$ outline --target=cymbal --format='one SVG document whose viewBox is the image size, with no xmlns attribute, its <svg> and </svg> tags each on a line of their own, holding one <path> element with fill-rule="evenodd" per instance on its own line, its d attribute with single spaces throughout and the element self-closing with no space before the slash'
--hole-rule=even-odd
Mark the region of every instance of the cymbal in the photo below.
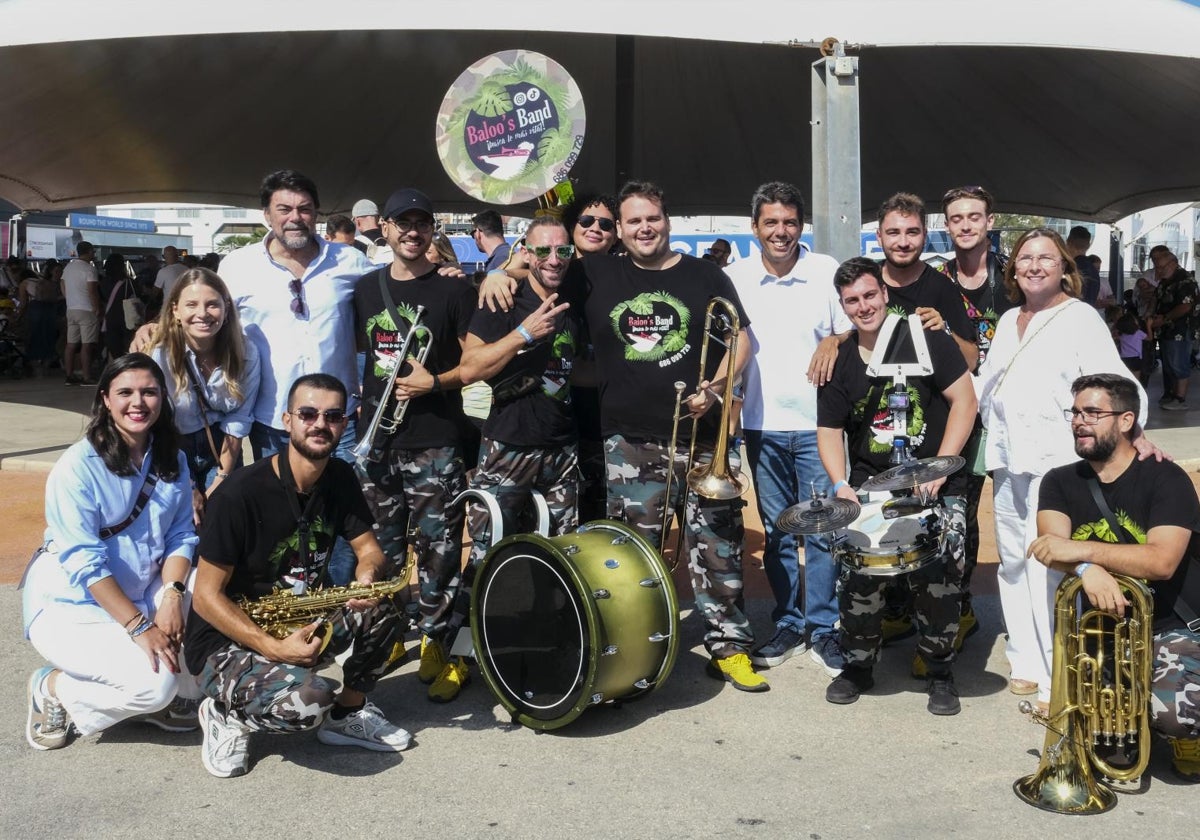
<svg viewBox="0 0 1200 840">
<path fill-rule="evenodd" d="M 965 459 L 959 456 L 938 456 L 912 461 L 893 467 L 878 474 L 865 481 L 859 489 L 863 492 L 913 489 L 921 484 L 950 475 L 965 465 Z"/>
<path fill-rule="evenodd" d="M 798 535 L 806 535 L 831 532 L 848 524 L 857 518 L 861 509 L 859 503 L 835 497 L 827 499 L 817 499 L 801 502 L 786 509 L 781 513 L 776 522 L 776 526 L 787 533 Z"/>
</svg>

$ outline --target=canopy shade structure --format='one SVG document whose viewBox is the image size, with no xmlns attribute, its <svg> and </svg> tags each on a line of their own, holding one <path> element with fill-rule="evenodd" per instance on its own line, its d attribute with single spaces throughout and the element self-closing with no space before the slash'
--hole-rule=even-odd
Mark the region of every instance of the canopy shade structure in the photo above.
<svg viewBox="0 0 1200 840">
<path fill-rule="evenodd" d="M 749 198 L 759 182 L 781 179 L 811 190 L 810 67 L 825 36 L 839 37 L 859 60 L 863 215 L 896 190 L 916 191 L 934 205 L 948 186 L 979 183 L 998 195 L 1000 210 L 1110 221 L 1152 205 L 1200 199 L 1200 9 L 1181 0 L 1099 3 L 1014 0 L 997 13 L 948 2 L 887 3 L 880 0 L 779 4 L 768 18 L 731 2 L 611 2 L 602 21 L 559 3 L 465 4 L 435 12 L 368 0 L 356 4 L 352 21 L 281 18 L 278 4 L 210 0 L 201 10 L 130 0 L 96 8 L 55 0 L 0 2 L 0 196 L 23 209 L 52 210 L 119 202 L 168 201 L 257 205 L 257 185 L 268 171 L 294 167 L 316 180 L 324 212 L 346 211 L 359 197 L 382 199 L 400 185 L 422 188 L 441 211 L 476 211 L 482 207 L 449 180 L 436 154 L 433 125 L 445 91 L 468 65 L 487 54 L 516 48 L 536 50 L 560 62 L 577 81 L 587 106 L 587 137 L 572 176 L 583 186 L 610 192 L 628 178 L 651 179 L 664 186 L 673 215 L 749 214 Z M 494 25 L 497 30 L 445 30 L 451 14 L 466 26 Z M 370 31 L 336 28 L 372 23 Z"/>
</svg>

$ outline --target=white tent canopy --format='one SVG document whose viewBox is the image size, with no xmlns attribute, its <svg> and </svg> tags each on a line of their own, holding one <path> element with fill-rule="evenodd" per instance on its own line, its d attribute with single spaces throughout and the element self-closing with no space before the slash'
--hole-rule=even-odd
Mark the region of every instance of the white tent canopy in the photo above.
<svg viewBox="0 0 1200 840">
<path fill-rule="evenodd" d="M 1002 4 L 868 0 L 781 3 L 760 7 L 710 0 L 611 1 L 602 5 L 515 1 L 444 6 L 360 0 L 350 9 L 222 0 L 185 4 L 128 0 L 100 5 L 51 0 L 7 0 L 0 4 L 0 196 L 25 209 L 60 209 L 114 202 L 162 200 L 254 204 L 263 173 L 288 166 L 316 179 L 325 211 L 345 210 L 360 196 L 383 197 L 401 184 L 421 187 L 446 211 L 479 208 L 447 178 L 435 154 L 434 119 L 443 94 L 463 69 L 487 53 L 520 47 L 551 55 L 577 79 L 588 108 L 588 136 L 574 174 L 584 186 L 610 191 L 627 177 L 651 178 L 665 186 L 673 213 L 743 213 L 756 184 L 781 178 L 811 188 L 810 71 L 820 40 L 837 36 L 861 62 L 862 203 L 866 211 L 897 189 L 916 192 L 935 202 L 948 185 L 983 184 L 998 194 L 1002 209 L 1110 221 L 1150 205 L 1200 199 L 1200 8 L 1184 0 L 1015 0 Z M 451 21 L 480 29 L 445 29 Z"/>
</svg>

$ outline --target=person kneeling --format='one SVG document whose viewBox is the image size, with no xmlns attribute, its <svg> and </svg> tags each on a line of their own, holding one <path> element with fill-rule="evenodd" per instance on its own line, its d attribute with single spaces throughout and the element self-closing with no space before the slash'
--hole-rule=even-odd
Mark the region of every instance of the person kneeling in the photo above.
<svg viewBox="0 0 1200 840">
<path fill-rule="evenodd" d="M 372 530 L 373 520 L 350 465 L 332 458 L 346 421 L 346 391 L 339 379 L 325 374 L 309 374 L 293 383 L 282 419 L 290 441 L 286 450 L 233 473 L 209 504 L 200 536 L 194 598 L 194 616 L 187 633 L 186 658 L 205 695 L 198 711 L 204 739 L 202 761 L 213 776 L 232 777 L 247 772 L 249 734 L 254 731 L 284 734 L 317 728 L 321 743 L 357 746 L 376 751 L 402 751 L 412 743 L 410 733 L 390 723 L 366 695 L 387 670 L 393 644 L 402 637 L 404 623 L 391 600 L 350 599 L 330 615 L 327 628 L 315 621 L 279 640 L 255 623 L 239 603 L 286 589 L 298 596 L 326 582 L 330 552 L 337 535 L 347 539 L 357 558 L 356 582 L 367 585 L 381 579 L 385 558 Z M 318 673 L 335 655 L 353 647 L 343 666 L 344 684 L 339 693 L 335 681 Z M 331 635 L 324 650 L 321 629 Z"/>
</svg>

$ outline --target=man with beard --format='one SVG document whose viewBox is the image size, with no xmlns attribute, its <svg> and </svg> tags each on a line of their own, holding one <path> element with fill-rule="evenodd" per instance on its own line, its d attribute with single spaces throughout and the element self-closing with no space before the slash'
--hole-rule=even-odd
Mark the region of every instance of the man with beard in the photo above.
<svg viewBox="0 0 1200 840">
<path fill-rule="evenodd" d="M 871 362 L 885 363 L 888 352 L 900 355 L 901 340 L 912 342 L 906 323 L 899 323 L 893 349 L 877 342 L 888 314 L 891 288 L 885 284 L 880 265 L 859 256 L 843 262 L 833 277 L 842 305 L 857 331 L 840 347 L 832 377 L 818 396 L 817 438 L 820 457 L 838 498 L 858 501 L 854 487 L 889 467 L 895 436 L 907 437 L 914 458 L 957 455 L 967 440 L 977 412 L 977 401 L 966 365 L 954 342 L 941 331 L 924 331 L 933 375 L 907 377 L 905 388 L 908 403 L 905 429 L 895 429 L 896 414 L 891 409 L 895 383 L 891 377 L 869 375 Z M 891 579 L 912 601 L 920 635 L 917 650 L 927 676 L 928 710 L 935 715 L 956 715 L 961 708 L 951 671 L 960 611 L 965 521 L 962 478 L 955 474 L 920 486 L 920 498 L 943 498 L 937 514 L 942 530 L 941 553 L 923 566 L 895 577 L 868 574 L 843 564 L 839 585 L 840 643 L 845 665 L 825 693 L 829 703 L 850 704 L 874 685 L 873 670 L 881 646 L 885 587 Z"/>
<path fill-rule="evenodd" d="M 1073 407 L 1064 411 L 1075 438 L 1075 452 L 1084 460 L 1050 470 L 1043 479 L 1039 493 L 1038 536 L 1030 545 L 1029 554 L 1055 573 L 1050 575 L 1053 586 L 1066 574 L 1081 576 L 1083 591 L 1094 608 L 1122 616 L 1129 603 L 1113 574 L 1151 581 L 1154 660 L 1149 708 L 1152 729 L 1172 743 L 1175 773 L 1189 782 L 1200 782 L 1200 624 L 1187 625 L 1178 610 L 1188 565 L 1198 562 L 1189 552 L 1189 543 L 1200 528 L 1200 503 L 1188 475 L 1175 463 L 1153 459 L 1140 460 L 1132 442 L 1140 407 L 1137 386 L 1129 379 L 1112 373 L 1081 376 L 1072 384 Z M 1138 744 L 1138 750 L 1150 750 L 1150 744 Z"/>
<path fill-rule="evenodd" d="M 204 698 L 198 711 L 203 732 L 202 763 L 211 774 L 222 778 L 243 775 L 248 769 L 250 732 L 285 734 L 319 727 L 317 738 L 323 743 L 392 752 L 408 748 L 410 733 L 390 723 L 366 695 L 386 670 L 392 645 L 403 634 L 402 622 L 391 600 L 352 599 L 327 618 L 328 628 L 315 621 L 278 640 L 249 618 L 236 599 L 255 599 L 282 588 L 299 595 L 327 581 L 327 569 L 335 535 L 347 538 L 357 559 L 355 581 L 366 585 L 383 579 L 386 560 L 371 528 L 371 516 L 350 466 L 331 457 L 346 426 L 346 390 L 339 379 L 323 373 L 299 377 L 289 390 L 282 418 L 290 444 L 280 452 L 234 472 L 211 501 L 200 538 L 191 617 L 186 629 L 185 653 L 189 672 L 197 674 Z M 349 648 L 350 652 L 343 664 L 343 686 L 316 672 Z M 331 635 L 322 652 L 322 629 Z"/>
<path fill-rule="evenodd" d="M 449 504 L 466 488 L 462 447 L 461 351 L 475 303 L 474 291 L 466 279 L 442 277 L 426 256 L 433 236 L 434 218 L 430 198 L 416 189 L 399 189 L 388 198 L 383 214 L 383 234 L 395 257 L 391 263 L 359 278 L 353 297 L 360 348 L 366 351 L 362 395 L 367 416 L 374 416 L 380 402 L 386 400 L 385 417 L 394 418 L 396 405 L 403 405 L 404 417 L 394 434 L 373 436 L 371 457 L 359 467 L 365 494 L 376 520 L 376 532 L 387 556 L 394 561 L 404 556 L 409 540 L 416 540 L 419 583 L 419 628 L 424 636 L 419 679 L 432 684 L 429 697 L 436 700 L 455 696 L 467 677 L 466 665 L 448 660 L 446 645 L 450 607 L 460 578 L 463 511 Z M 385 393 L 386 384 L 395 365 L 402 365 L 392 393 Z M 406 360 L 397 357 L 407 335 L 416 327 Z"/>
<path fill-rule="evenodd" d="M 814 253 L 801 243 L 804 206 L 799 188 L 779 181 L 761 185 L 752 198 L 751 227 L 761 247 L 761 256 L 739 260 L 726 270 L 754 323 L 748 330 L 752 356 L 745 369 L 742 423 L 765 539 L 763 565 L 776 602 L 771 616 L 775 627 L 772 638 L 750 654 L 757 667 L 776 667 L 808 646 L 812 658 L 834 677 L 843 666 L 837 640 L 836 566 L 826 534 L 805 536 L 803 572 L 797 554 L 799 539 L 774 525 L 784 509 L 810 498 L 813 492 L 830 493 L 830 486 L 817 451 L 817 387 L 826 383 L 841 343 L 849 336 L 852 326 L 839 303 L 832 279 L 839 264 L 830 256 Z M 806 378 L 797 375 L 797 364 L 810 359 Z"/>
</svg>

